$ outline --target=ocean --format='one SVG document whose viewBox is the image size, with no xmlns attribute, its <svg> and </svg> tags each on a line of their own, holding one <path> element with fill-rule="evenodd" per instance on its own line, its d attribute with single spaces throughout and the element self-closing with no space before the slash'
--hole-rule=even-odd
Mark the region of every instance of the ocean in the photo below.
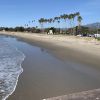
<svg viewBox="0 0 100 100">
<path fill-rule="evenodd" d="M 11 45 L 6 41 L 2 38 L 2 35 L 0 38 L 0 100 L 7 100 L 5 99 L 9 97 L 9 95 L 11 95 L 13 93 L 16 87 L 18 80 L 19 75 L 23 72 L 23 70 L 21 66 L 22 63 L 25 57 L 25 55 L 15 47 Z"/>
</svg>

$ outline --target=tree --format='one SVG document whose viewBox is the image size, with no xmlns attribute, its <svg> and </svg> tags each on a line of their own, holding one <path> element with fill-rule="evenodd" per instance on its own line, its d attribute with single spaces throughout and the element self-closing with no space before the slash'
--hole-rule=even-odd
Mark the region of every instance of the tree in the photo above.
<svg viewBox="0 0 100 100">
<path fill-rule="evenodd" d="M 34 21 L 36 20 L 32 20 L 32 23 L 36 22 Z"/>
<path fill-rule="evenodd" d="M 60 21 L 61 17 L 54 17 L 54 21 L 57 22 L 59 29 L 59 34 L 60 32 Z"/>
<path fill-rule="evenodd" d="M 76 11 L 75 16 L 80 16 L 80 14 L 81 13 L 77 12 Z"/>
<path fill-rule="evenodd" d="M 72 25 L 73 23 L 72 30 L 72 34 L 75 35 L 75 25 L 74 21 L 76 16 L 75 12 L 73 15 L 72 13 Z"/>
<path fill-rule="evenodd" d="M 48 19 L 47 20 L 47 21 L 50 25 L 53 21 L 53 19 L 52 18 Z"/>
<path fill-rule="evenodd" d="M 25 31 L 24 27 L 15 27 L 15 29 L 13 30 L 21 32 Z"/>
<path fill-rule="evenodd" d="M 38 20 L 41 26 L 42 32 L 44 32 L 44 30 L 43 27 L 44 29 L 43 25 L 45 21 L 45 20 L 46 19 L 42 18 Z"/>
<path fill-rule="evenodd" d="M 79 12 L 75 12 L 77 13 L 65 14 L 61 15 L 53 18 L 47 19 L 42 18 L 38 20 L 41 26 L 42 31 L 43 29 L 44 23 L 52 24 L 50 23 L 54 22 L 52 23 L 56 22 L 57 23 L 57 27 L 59 27 L 59 34 L 60 32 L 60 23 L 62 22 L 61 19 L 64 20 L 65 23 L 68 24 L 66 23 L 68 18 L 70 26 L 70 33 L 74 35 L 75 35 L 75 18 L 77 17 L 78 24 L 79 28 L 81 24 L 82 17 L 81 17 Z M 51 27 L 52 27 L 52 26 L 51 25 Z M 67 28 L 67 27 L 66 26 L 66 28 Z"/>
<path fill-rule="evenodd" d="M 77 17 L 78 25 L 79 32 L 80 34 L 81 25 L 82 17 L 80 16 Z"/>
<path fill-rule="evenodd" d="M 72 35 L 73 33 L 73 29 L 71 28 L 73 28 L 72 24 L 73 18 L 73 14 L 69 14 L 68 17 L 70 24 L 70 30 Z"/>
<path fill-rule="evenodd" d="M 66 20 L 68 19 L 68 15 L 66 14 L 64 14 L 60 16 L 62 20 L 63 19 L 65 22 L 65 26 L 66 24 Z M 66 26 L 66 28 L 67 28 L 67 27 Z"/>
</svg>

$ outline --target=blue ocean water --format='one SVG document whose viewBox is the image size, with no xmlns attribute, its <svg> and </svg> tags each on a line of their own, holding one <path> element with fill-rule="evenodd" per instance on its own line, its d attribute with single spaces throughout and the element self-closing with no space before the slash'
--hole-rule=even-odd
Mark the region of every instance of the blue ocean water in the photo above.
<svg viewBox="0 0 100 100">
<path fill-rule="evenodd" d="M 25 57 L 23 53 L 18 50 L 17 49 L 17 48 L 12 46 L 5 41 L 1 36 L 0 38 L 0 100 L 6 100 L 7 97 L 13 93 L 16 87 L 18 80 L 19 75 L 23 72 L 23 70 L 21 66 L 22 63 Z"/>
</svg>

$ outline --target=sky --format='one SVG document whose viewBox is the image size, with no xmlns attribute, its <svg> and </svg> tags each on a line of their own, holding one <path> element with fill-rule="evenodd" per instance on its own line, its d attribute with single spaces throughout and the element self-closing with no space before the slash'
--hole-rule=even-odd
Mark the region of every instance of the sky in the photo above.
<svg viewBox="0 0 100 100">
<path fill-rule="evenodd" d="M 9 27 L 23 26 L 24 25 L 30 21 L 35 20 L 37 20 L 41 18 L 41 17 L 46 18 L 51 18 L 57 16 L 58 16 L 65 13 L 69 14 L 71 13 L 80 12 L 81 15 L 83 19 L 82 23 L 83 25 L 91 23 L 100 22 L 100 0 L 0 0 L 0 26 Z M 38 21 L 37 21 L 33 23 L 32 26 L 37 26 L 39 25 Z"/>
</svg>

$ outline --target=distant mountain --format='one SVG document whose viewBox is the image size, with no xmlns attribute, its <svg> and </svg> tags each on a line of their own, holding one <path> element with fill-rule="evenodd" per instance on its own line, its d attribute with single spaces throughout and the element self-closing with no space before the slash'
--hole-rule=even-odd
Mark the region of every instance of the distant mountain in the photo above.
<svg viewBox="0 0 100 100">
<path fill-rule="evenodd" d="M 98 23 L 94 23 L 85 25 L 83 26 L 88 27 L 94 29 L 100 28 L 100 22 L 96 22 Z"/>
</svg>

